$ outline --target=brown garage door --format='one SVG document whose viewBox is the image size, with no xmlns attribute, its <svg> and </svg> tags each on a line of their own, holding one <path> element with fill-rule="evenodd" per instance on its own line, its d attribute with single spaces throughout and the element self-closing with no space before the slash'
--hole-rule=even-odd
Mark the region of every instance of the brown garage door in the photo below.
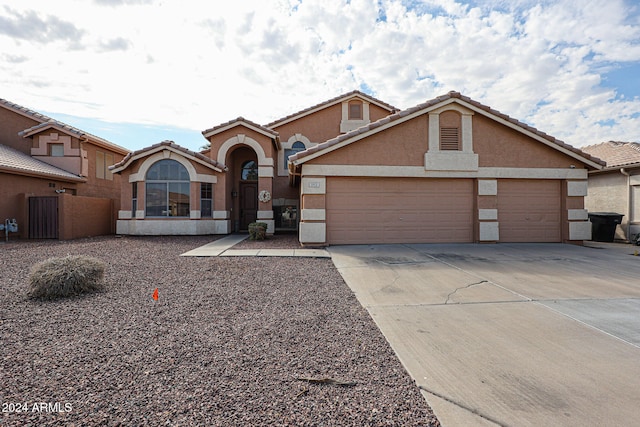
<svg viewBox="0 0 640 427">
<path fill-rule="evenodd" d="M 557 180 L 498 180 L 498 207 L 499 237 L 501 242 L 561 242 L 561 182 Z"/>
<path fill-rule="evenodd" d="M 465 179 L 416 179 L 394 178 L 351 178 L 329 177 L 327 181 L 327 240 L 329 244 L 413 243 L 460 242 L 473 242 L 473 181 Z"/>
</svg>

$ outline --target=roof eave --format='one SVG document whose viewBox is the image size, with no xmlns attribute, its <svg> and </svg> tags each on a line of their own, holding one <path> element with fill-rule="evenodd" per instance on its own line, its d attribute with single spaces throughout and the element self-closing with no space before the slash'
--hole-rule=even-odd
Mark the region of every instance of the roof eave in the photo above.
<svg viewBox="0 0 640 427">
<path fill-rule="evenodd" d="M 609 166 L 603 167 L 602 169 L 598 170 L 589 171 L 590 174 L 606 173 L 613 172 L 620 172 L 621 170 L 636 169 L 640 169 L 640 162 L 636 162 L 638 163 L 633 163 L 621 165 Z"/>
<path fill-rule="evenodd" d="M 274 131 L 268 132 L 254 125 L 243 120 L 237 120 L 224 125 L 222 125 L 218 128 L 215 127 L 201 132 L 206 139 L 217 134 L 221 133 L 238 126 L 242 126 L 261 134 L 269 138 L 273 139 L 278 137 L 278 133 Z"/>
<path fill-rule="evenodd" d="M 53 174 L 54 173 L 39 172 L 31 171 L 19 168 L 14 168 L 7 166 L 0 166 L 0 171 L 16 175 L 26 176 L 30 177 L 43 178 L 54 179 L 60 181 L 67 182 L 84 183 L 88 180 L 79 176 L 75 177 Z"/>
<path fill-rule="evenodd" d="M 119 173 L 126 169 L 135 161 L 153 154 L 166 150 L 173 152 L 184 157 L 186 157 L 200 164 L 217 172 L 225 172 L 229 169 L 224 165 L 217 166 L 181 150 L 175 148 L 169 145 L 160 144 L 147 150 L 144 150 L 128 158 L 123 165 L 119 166 L 112 165 L 107 168 L 113 173 Z"/>
</svg>

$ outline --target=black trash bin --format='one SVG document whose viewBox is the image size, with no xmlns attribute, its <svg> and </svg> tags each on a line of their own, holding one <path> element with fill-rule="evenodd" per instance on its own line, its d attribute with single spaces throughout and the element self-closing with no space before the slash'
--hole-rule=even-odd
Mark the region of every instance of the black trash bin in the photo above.
<svg viewBox="0 0 640 427">
<path fill-rule="evenodd" d="M 592 240 L 603 242 L 613 242 L 615 234 L 616 226 L 621 223 L 623 215 L 621 214 L 609 212 L 589 212 L 588 216 L 592 224 Z"/>
</svg>

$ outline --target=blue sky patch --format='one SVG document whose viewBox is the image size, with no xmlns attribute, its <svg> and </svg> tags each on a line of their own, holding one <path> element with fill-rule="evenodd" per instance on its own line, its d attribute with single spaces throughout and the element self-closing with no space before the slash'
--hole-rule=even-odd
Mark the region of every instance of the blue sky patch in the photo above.
<svg viewBox="0 0 640 427">
<path fill-rule="evenodd" d="M 602 86 L 615 88 L 618 93 L 619 94 L 623 93 L 626 99 L 640 97 L 640 62 L 636 62 L 631 64 L 622 64 L 617 68 L 613 69 L 602 76 Z"/>
<path fill-rule="evenodd" d="M 616 121 L 612 119 L 604 119 L 606 120 L 601 120 L 596 123 L 600 126 L 607 127 L 612 127 L 616 125 Z"/>
<path fill-rule="evenodd" d="M 99 120 L 49 112 L 42 112 L 55 119 L 102 138 L 133 151 L 150 146 L 165 140 L 170 140 L 185 148 L 198 152 L 207 142 L 200 130 L 192 130 L 174 127 L 125 123 L 113 123 Z"/>
</svg>

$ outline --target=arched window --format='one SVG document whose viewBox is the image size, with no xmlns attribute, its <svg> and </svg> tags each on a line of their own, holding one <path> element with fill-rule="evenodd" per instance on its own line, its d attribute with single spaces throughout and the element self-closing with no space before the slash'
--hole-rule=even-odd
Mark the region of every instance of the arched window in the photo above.
<svg viewBox="0 0 640 427">
<path fill-rule="evenodd" d="M 291 155 L 292 155 L 298 152 L 303 151 L 307 148 L 306 147 L 304 143 L 300 141 L 297 141 L 293 143 L 291 148 L 289 149 L 285 149 L 285 154 L 284 152 L 285 157 L 285 161 L 287 161 Z"/>
<path fill-rule="evenodd" d="M 256 161 L 250 160 L 252 161 L 247 161 L 242 164 L 242 168 L 241 177 L 242 180 L 250 180 L 248 181 L 258 180 L 258 167 Z"/>
<path fill-rule="evenodd" d="M 176 161 L 169 159 L 165 159 L 157 162 L 150 167 L 146 175 L 146 201 L 145 206 L 146 216 L 153 217 L 188 217 L 190 214 L 190 184 L 188 171 L 183 165 Z"/>
</svg>

